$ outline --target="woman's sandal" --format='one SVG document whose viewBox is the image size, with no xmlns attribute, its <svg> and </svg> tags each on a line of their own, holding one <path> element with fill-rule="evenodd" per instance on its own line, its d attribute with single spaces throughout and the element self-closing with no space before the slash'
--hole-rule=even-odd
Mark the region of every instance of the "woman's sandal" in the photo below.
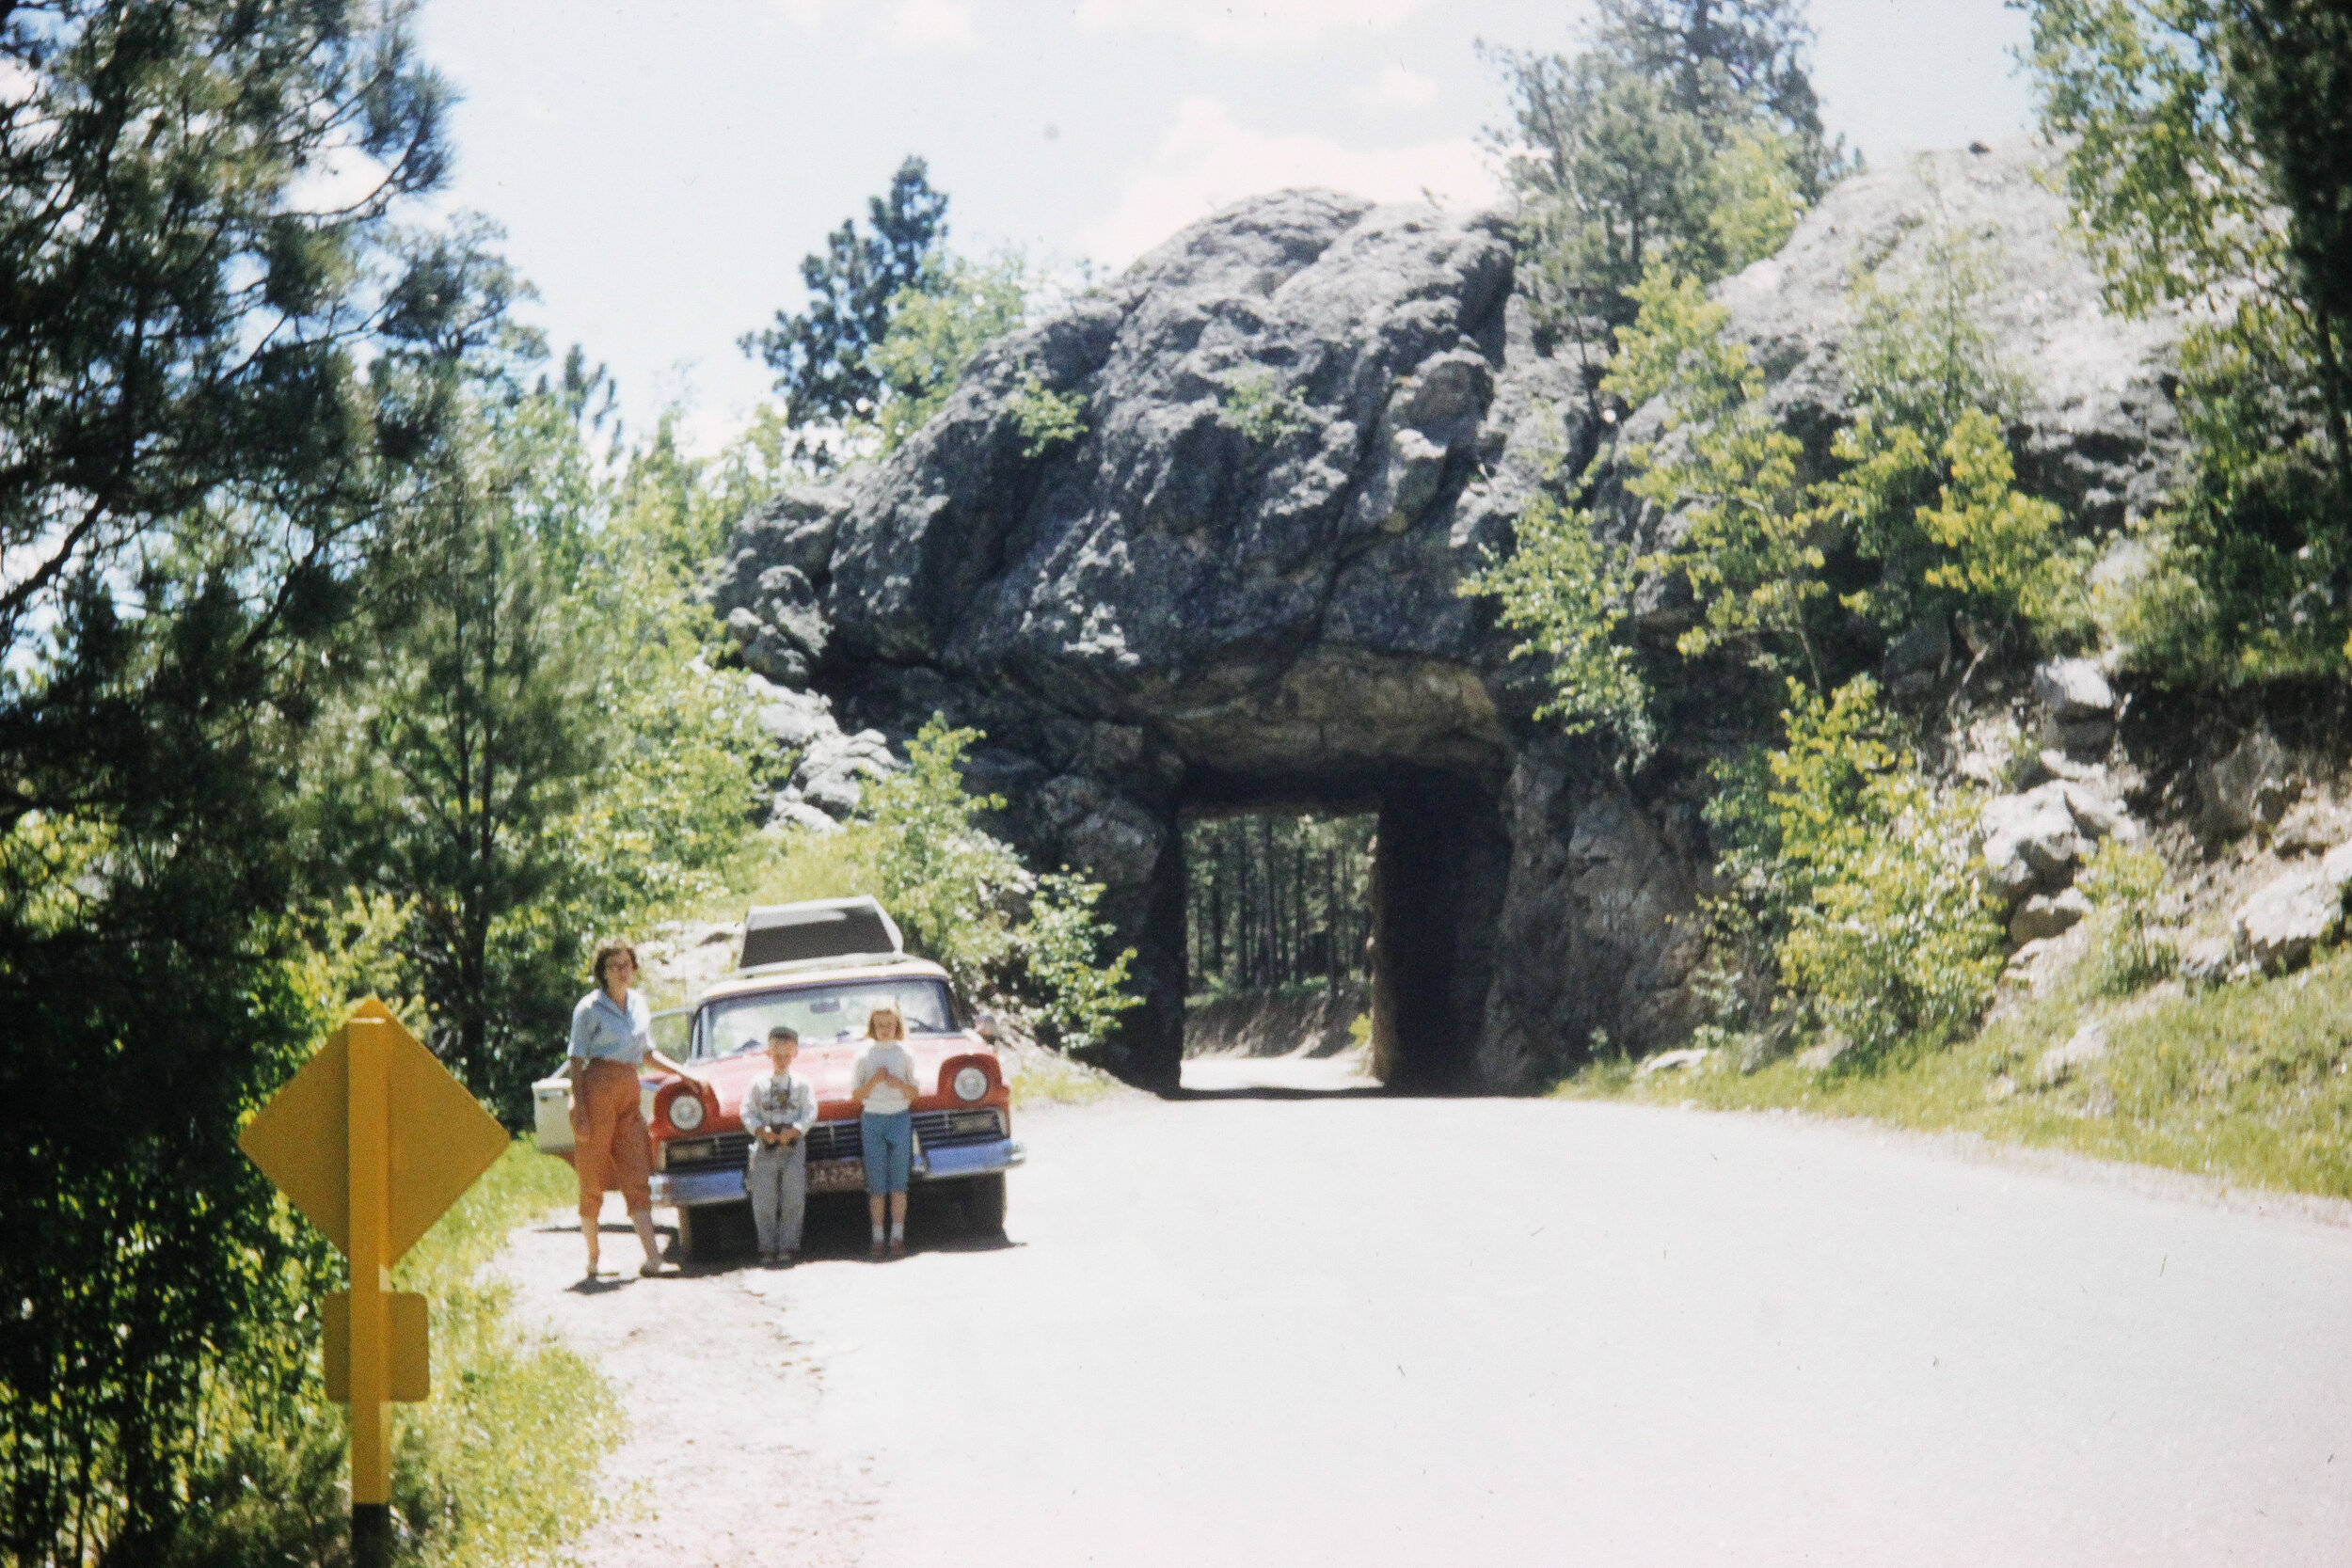
<svg viewBox="0 0 2352 1568">
<path fill-rule="evenodd" d="M 656 1259 L 648 1259 L 641 1266 L 638 1272 L 640 1276 L 648 1278 L 660 1276 L 670 1271 L 662 1260 Z"/>
</svg>

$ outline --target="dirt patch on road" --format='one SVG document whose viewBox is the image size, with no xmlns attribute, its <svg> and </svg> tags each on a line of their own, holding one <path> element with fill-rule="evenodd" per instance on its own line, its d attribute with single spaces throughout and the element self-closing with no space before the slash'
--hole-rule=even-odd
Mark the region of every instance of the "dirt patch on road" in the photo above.
<svg viewBox="0 0 2352 1568">
<path fill-rule="evenodd" d="M 575 1217 L 564 1213 L 516 1234 L 499 1265 L 521 1285 L 524 1311 L 544 1307 L 558 1333 L 614 1380 L 627 1414 L 628 1439 L 607 1465 L 608 1494 L 622 1499 L 619 1516 L 593 1528 L 573 1548 L 586 1568 L 683 1568 L 780 1560 L 813 1568 L 849 1568 L 859 1561 L 877 1498 L 866 1456 L 820 1453 L 810 1447 L 811 1426 L 826 1384 L 821 1358 L 789 1333 L 780 1298 L 787 1273 L 736 1266 L 644 1281 L 630 1274 L 591 1286 L 580 1283 L 581 1243 Z M 602 1249 L 608 1265 L 637 1263 L 637 1245 L 610 1199 Z M 804 1268 L 867 1267 L 864 1262 L 820 1260 Z"/>
</svg>

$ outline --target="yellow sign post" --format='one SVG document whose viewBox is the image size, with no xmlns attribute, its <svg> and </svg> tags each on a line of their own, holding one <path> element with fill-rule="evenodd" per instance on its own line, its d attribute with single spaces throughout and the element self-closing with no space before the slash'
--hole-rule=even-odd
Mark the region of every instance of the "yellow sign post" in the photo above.
<svg viewBox="0 0 2352 1568">
<path fill-rule="evenodd" d="M 382 1004 L 371 997 L 244 1128 L 239 1147 L 349 1259 L 352 1290 L 328 1296 L 323 1309 L 328 1393 L 350 1406 L 354 1553 L 358 1555 L 389 1540 L 390 1480 L 388 1402 L 421 1401 L 431 1386 L 424 1298 L 389 1291 L 391 1267 L 508 1146 L 508 1134 Z"/>
</svg>

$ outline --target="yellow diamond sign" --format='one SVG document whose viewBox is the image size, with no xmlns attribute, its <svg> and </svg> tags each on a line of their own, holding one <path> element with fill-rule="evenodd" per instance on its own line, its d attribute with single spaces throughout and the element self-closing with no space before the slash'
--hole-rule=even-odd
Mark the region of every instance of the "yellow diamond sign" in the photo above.
<svg viewBox="0 0 2352 1568">
<path fill-rule="evenodd" d="M 391 1490 L 387 1402 L 421 1401 L 429 1392 L 428 1319 L 422 1296 L 389 1291 L 390 1268 L 509 1145 L 507 1133 L 377 1000 L 370 998 L 249 1122 L 239 1136 L 240 1148 L 350 1259 L 352 1288 L 325 1303 L 326 1370 L 330 1393 L 350 1406 L 355 1540 L 364 1517 L 382 1524 Z"/>
<path fill-rule="evenodd" d="M 347 1257 L 353 1255 L 350 1228 L 351 1024 L 381 1025 L 386 1154 L 386 1267 L 398 1260 L 509 1145 L 508 1133 L 381 1003 L 372 998 L 358 1006 L 348 1023 L 249 1121 L 238 1139 L 244 1151 Z"/>
</svg>

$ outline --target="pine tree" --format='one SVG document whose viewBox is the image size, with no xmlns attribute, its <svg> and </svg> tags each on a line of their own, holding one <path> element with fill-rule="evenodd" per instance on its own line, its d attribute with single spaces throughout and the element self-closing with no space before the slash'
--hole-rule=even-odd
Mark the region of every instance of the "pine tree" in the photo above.
<svg viewBox="0 0 2352 1568">
<path fill-rule="evenodd" d="M 886 389 L 874 357 L 890 332 L 894 299 L 930 282 L 946 237 L 946 196 L 930 187 L 926 161 L 912 154 L 901 163 L 885 195 L 869 198 L 866 230 L 850 218 L 828 236 L 825 252 L 805 257 L 799 269 L 809 301 L 802 313 L 778 310 L 771 325 L 740 340 L 742 350 L 762 359 L 774 372 L 787 422 L 796 429 L 796 456 L 819 468 L 837 461 L 825 433 L 877 414 Z"/>
</svg>

